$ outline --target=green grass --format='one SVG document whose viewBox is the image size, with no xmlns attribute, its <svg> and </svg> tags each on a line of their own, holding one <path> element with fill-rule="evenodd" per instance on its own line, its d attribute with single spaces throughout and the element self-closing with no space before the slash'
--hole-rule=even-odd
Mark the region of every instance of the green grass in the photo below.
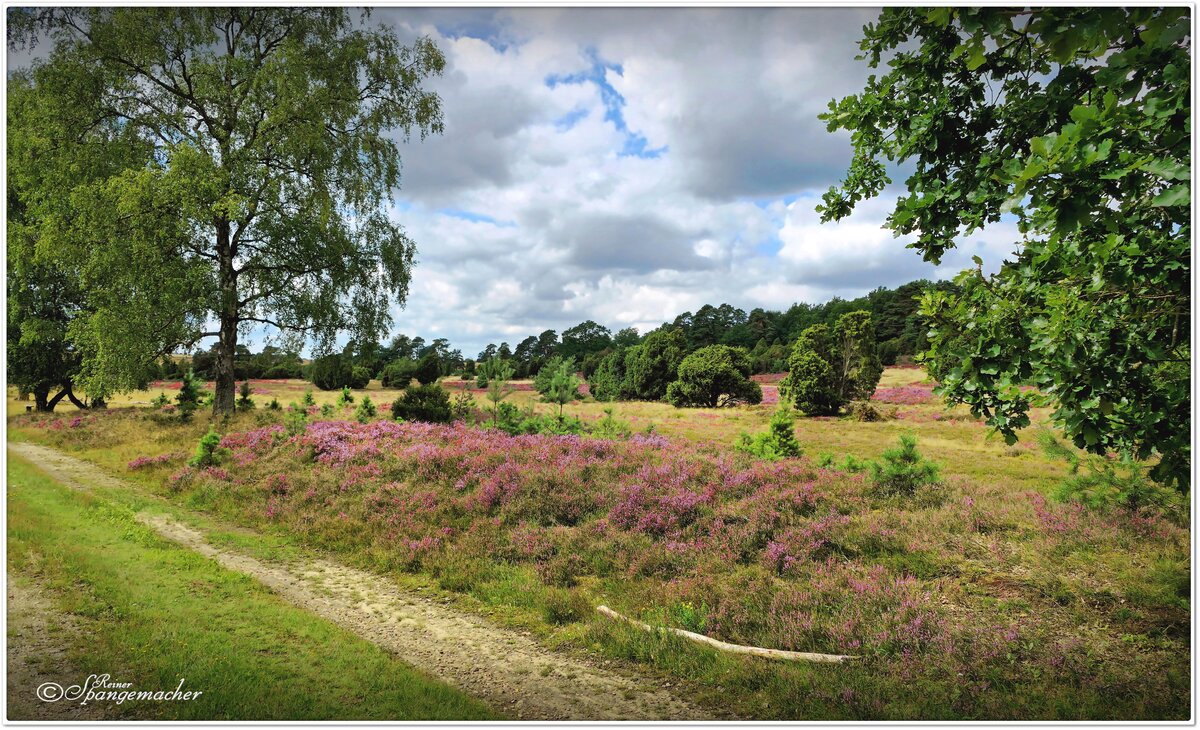
<svg viewBox="0 0 1200 730">
<path fill-rule="evenodd" d="M 132 682 L 135 689 L 172 689 L 185 677 L 186 687 L 204 692 L 198 699 L 186 702 L 132 702 L 117 710 L 123 718 L 171 720 L 476 720 L 496 717 L 486 706 L 400 661 L 374 645 L 277 598 L 251 578 L 219 567 L 215 562 L 166 541 L 136 521 L 130 508 L 99 497 L 69 490 L 27 462 L 10 454 L 8 470 L 8 569 L 37 579 L 48 587 L 63 610 L 90 619 L 87 641 L 71 650 L 82 679 L 92 673 L 111 673 L 115 681 Z"/>
</svg>

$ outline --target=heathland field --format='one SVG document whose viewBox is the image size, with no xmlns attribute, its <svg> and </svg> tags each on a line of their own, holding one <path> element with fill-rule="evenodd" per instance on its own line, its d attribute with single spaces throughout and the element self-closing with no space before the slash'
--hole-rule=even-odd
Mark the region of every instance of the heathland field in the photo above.
<svg viewBox="0 0 1200 730">
<path fill-rule="evenodd" d="M 149 404 L 167 385 L 111 401 L 108 411 L 29 414 L 9 395 L 9 440 L 53 447 L 120 479 L 91 497 L 130 512 L 153 507 L 188 525 L 214 528 L 207 540 L 271 561 L 312 554 L 385 578 L 400 591 L 414 591 L 535 640 L 548 656 L 590 663 L 663 689 L 714 717 L 829 719 L 1186 719 L 1189 712 L 1190 548 L 1186 504 L 1092 508 L 1053 497 L 1069 468 L 1042 454 L 1036 425 L 1010 446 L 965 412 L 943 408 L 921 369 L 889 368 L 874 399 L 892 419 L 798 418 L 795 433 L 805 456 L 768 462 L 731 448 L 741 434 L 762 432 L 774 410 L 775 386 L 765 377 L 763 405 L 720 409 L 676 409 L 663 403 L 618 403 L 612 416 L 629 424 L 625 437 L 510 435 L 486 427 L 485 401 L 477 391 L 476 425 L 393 422 L 386 407 L 399 393 L 372 386 L 353 395 L 378 403 L 379 416 L 358 423 L 349 407 L 299 422 L 286 408 L 309 387 L 301 381 L 251 381 L 257 407 L 222 425 L 218 464 L 201 468 L 186 465 L 209 426 L 205 414 L 188 423 Z M 39 551 L 72 549 L 48 544 L 40 524 L 67 499 L 30 477 L 11 485 L 32 468 L 10 462 L 10 539 L 10 566 L 36 567 Z M 903 434 L 915 435 L 920 454 L 940 465 L 939 480 L 903 497 L 878 490 L 868 465 Z M 650 624 L 680 628 L 746 646 L 854 656 L 842 665 L 786 662 L 723 653 L 664 634 L 645 633 L 597 614 L 599 604 Z M 114 536 L 113 561 L 163 561 L 132 528 Z M 94 568 L 73 577 L 84 594 L 101 594 L 108 579 Z M 587 401 L 567 406 L 567 413 L 595 422 L 612 405 Z M 175 605 L 180 620 L 201 620 L 210 603 Z M 518 389 L 510 401 L 547 411 L 530 389 Z M 150 671 L 143 656 L 111 649 L 130 667 Z M 80 539 L 100 540 L 88 519 L 74 518 Z M 555 679 L 550 664 L 526 682 Z M 337 393 L 316 393 L 317 404 L 333 403 Z M 66 611 L 83 610 L 76 599 L 61 598 Z"/>
</svg>

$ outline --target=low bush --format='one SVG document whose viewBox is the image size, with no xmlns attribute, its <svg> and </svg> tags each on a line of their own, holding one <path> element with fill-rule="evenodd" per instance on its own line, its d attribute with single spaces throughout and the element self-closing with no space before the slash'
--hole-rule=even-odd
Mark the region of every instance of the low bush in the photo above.
<svg viewBox="0 0 1200 730">
<path fill-rule="evenodd" d="M 367 387 L 371 379 L 371 373 L 367 368 L 360 366 L 354 366 L 351 370 L 351 375 L 348 385 L 354 389 L 362 389 Z"/>
<path fill-rule="evenodd" d="M 850 402 L 847 409 L 848 415 L 851 420 L 862 422 L 877 422 L 896 419 L 896 408 L 885 409 L 870 401 L 864 400 Z"/>
<path fill-rule="evenodd" d="M 920 486 L 937 483 L 939 471 L 938 465 L 925 459 L 916 449 L 916 437 L 910 434 L 902 434 L 899 447 L 885 450 L 881 456 L 881 460 L 870 464 L 871 479 L 878 492 L 886 496 L 911 496 Z"/>
<path fill-rule="evenodd" d="M 200 468 L 216 466 L 230 453 L 229 449 L 222 448 L 220 444 L 223 437 L 210 426 L 209 430 L 199 441 L 195 454 L 188 462 L 189 466 Z"/>
<path fill-rule="evenodd" d="M 392 403 L 391 410 L 393 419 L 402 419 L 406 421 L 419 421 L 433 423 L 447 423 L 453 420 L 452 406 L 448 395 L 444 389 L 435 384 L 423 384 L 416 387 L 411 387 Z"/>
<path fill-rule="evenodd" d="M 364 394 L 361 399 L 355 413 L 355 419 L 360 423 L 366 423 L 377 416 L 377 411 L 376 407 L 368 395 Z"/>
<path fill-rule="evenodd" d="M 772 461 L 787 458 L 797 458 L 803 455 L 803 451 L 795 437 L 794 422 L 790 407 L 781 403 L 771 418 L 768 430 L 753 436 L 743 433 L 735 445 L 736 449 L 760 458 Z"/>
</svg>

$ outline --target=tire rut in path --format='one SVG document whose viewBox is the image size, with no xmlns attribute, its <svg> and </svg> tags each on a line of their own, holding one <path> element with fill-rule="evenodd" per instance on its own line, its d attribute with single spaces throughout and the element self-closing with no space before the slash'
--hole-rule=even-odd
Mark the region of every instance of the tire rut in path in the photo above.
<svg viewBox="0 0 1200 730">
<path fill-rule="evenodd" d="M 289 602 L 325 618 L 394 653 L 407 662 L 483 700 L 517 720 L 595 720 L 714 719 L 712 715 L 646 680 L 635 680 L 578 658 L 546 650 L 525 634 L 493 625 L 478 617 L 403 590 L 385 578 L 328 560 L 307 559 L 287 564 L 263 560 L 209 544 L 202 532 L 163 516 L 138 513 L 137 518 L 168 539 L 218 561 L 222 566 L 254 577 Z M 9 443 L 9 449 L 29 459 L 68 486 L 84 490 L 95 484 L 123 487 L 130 486 L 89 463 L 50 448 L 26 443 Z"/>
</svg>

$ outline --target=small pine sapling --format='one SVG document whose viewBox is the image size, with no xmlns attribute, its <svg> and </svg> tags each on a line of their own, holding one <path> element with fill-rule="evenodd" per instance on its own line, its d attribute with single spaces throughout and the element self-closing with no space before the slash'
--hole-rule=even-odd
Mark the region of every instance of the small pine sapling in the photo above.
<svg viewBox="0 0 1200 730">
<path fill-rule="evenodd" d="M 308 423 L 308 415 L 306 409 L 301 405 L 297 403 L 291 403 L 285 416 L 285 427 L 290 437 L 302 434 L 306 431 Z"/>
<path fill-rule="evenodd" d="M 938 483 L 939 465 L 927 460 L 916 450 L 917 439 L 912 434 L 901 434 L 899 447 L 885 450 L 880 461 L 870 463 L 871 479 L 879 492 L 884 495 L 911 496 L 920 486 Z"/>
<path fill-rule="evenodd" d="M 193 370 L 189 369 L 182 379 L 180 390 L 176 397 L 180 414 L 180 419 L 185 422 L 190 421 L 192 415 L 200 405 L 200 382 L 195 376 Z"/>
<path fill-rule="evenodd" d="M 170 401 L 164 392 L 160 392 L 158 396 L 151 401 L 151 405 L 156 408 L 161 408 L 168 405 Z"/>
<path fill-rule="evenodd" d="M 339 408 L 343 408 L 348 406 L 354 404 L 355 400 L 351 393 L 350 387 L 344 386 L 343 387 L 336 402 L 336 406 Z"/>
<path fill-rule="evenodd" d="M 311 388 L 305 390 L 303 398 L 302 403 L 306 408 L 311 407 L 316 405 L 316 404 L 313 392 Z"/>
<path fill-rule="evenodd" d="M 375 405 L 368 396 L 364 394 L 355 412 L 355 419 L 360 423 L 364 424 L 377 416 L 377 410 Z"/>
<path fill-rule="evenodd" d="M 251 390 L 248 381 L 243 381 L 239 389 L 239 397 L 236 402 L 236 406 L 239 411 L 247 411 L 255 408 L 255 403 L 251 397 Z"/>
<path fill-rule="evenodd" d="M 795 437 L 793 415 L 789 406 L 781 401 L 770 421 L 768 430 L 752 436 L 743 433 L 734 448 L 760 458 L 773 461 L 788 458 L 798 458 L 803 454 L 803 450 Z"/>
<path fill-rule="evenodd" d="M 189 466 L 201 468 L 215 466 L 228 454 L 229 450 L 220 447 L 221 437 L 210 425 L 209 431 L 200 439 L 195 455 L 188 462 Z"/>
</svg>

